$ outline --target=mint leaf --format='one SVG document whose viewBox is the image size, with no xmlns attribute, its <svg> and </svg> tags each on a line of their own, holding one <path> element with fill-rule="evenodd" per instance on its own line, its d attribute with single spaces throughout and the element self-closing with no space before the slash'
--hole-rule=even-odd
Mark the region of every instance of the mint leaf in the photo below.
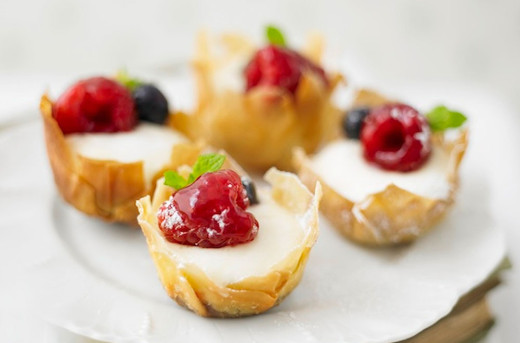
<svg viewBox="0 0 520 343">
<path fill-rule="evenodd" d="M 188 179 L 189 184 L 196 180 L 199 176 L 207 172 L 211 172 L 218 171 L 222 166 L 225 160 L 225 155 L 217 154 L 204 154 L 199 156 Z"/>
<path fill-rule="evenodd" d="M 284 36 L 280 30 L 277 27 L 273 26 L 267 26 L 266 29 L 266 36 L 269 43 L 276 45 L 282 46 L 286 46 L 286 42 Z"/>
<path fill-rule="evenodd" d="M 140 80 L 135 78 L 131 78 L 126 69 L 120 69 L 116 74 L 115 79 L 124 86 L 130 91 L 132 92 L 139 86 L 144 83 Z"/>
<path fill-rule="evenodd" d="M 187 186 L 194 182 L 198 177 L 205 173 L 218 171 L 224 163 L 226 156 L 221 154 L 209 153 L 211 154 L 206 154 L 200 155 L 195 163 L 189 176 L 187 180 L 179 174 L 177 172 L 169 170 L 164 173 L 164 177 L 165 179 L 164 184 L 168 186 L 172 187 L 178 190 Z"/>
<path fill-rule="evenodd" d="M 181 175 L 174 171 L 169 170 L 164 173 L 164 177 L 165 179 L 164 184 L 173 188 L 177 189 L 177 190 L 187 186 L 188 183 L 186 179 L 184 179 Z"/>
<path fill-rule="evenodd" d="M 429 123 L 431 128 L 433 132 L 439 131 L 443 131 L 450 128 L 456 128 L 462 125 L 467 119 L 462 113 L 448 109 L 446 106 L 437 106 L 425 115 Z"/>
</svg>

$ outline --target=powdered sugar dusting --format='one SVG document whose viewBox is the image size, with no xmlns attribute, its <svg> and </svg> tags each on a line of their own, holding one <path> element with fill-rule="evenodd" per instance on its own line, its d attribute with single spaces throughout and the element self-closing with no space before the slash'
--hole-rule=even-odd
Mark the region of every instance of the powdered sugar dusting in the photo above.
<svg viewBox="0 0 520 343">
<path fill-rule="evenodd" d="M 227 217 L 228 212 L 229 214 L 229 209 L 225 208 L 220 214 L 214 214 L 212 217 L 213 220 L 218 223 L 219 228 L 223 230 L 225 227 L 227 223 L 226 221 Z M 208 234 L 210 230 L 208 227 Z"/>
<path fill-rule="evenodd" d="M 173 205 L 173 196 L 171 196 L 160 208 L 157 215 L 164 219 L 161 225 L 166 229 L 171 230 L 174 226 L 182 224 L 182 218 L 180 214 L 177 209 Z"/>
<path fill-rule="evenodd" d="M 422 127 L 422 131 L 418 132 L 415 133 L 413 137 L 421 142 L 421 156 L 424 156 L 429 153 L 431 148 L 429 147 L 431 146 L 430 141 L 430 130 L 427 123 L 423 123 L 425 124 Z"/>
</svg>

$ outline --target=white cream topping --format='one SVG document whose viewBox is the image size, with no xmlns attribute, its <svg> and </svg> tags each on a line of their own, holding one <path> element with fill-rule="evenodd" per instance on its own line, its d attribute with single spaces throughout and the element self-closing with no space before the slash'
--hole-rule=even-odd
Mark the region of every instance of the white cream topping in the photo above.
<svg viewBox="0 0 520 343">
<path fill-rule="evenodd" d="M 434 199 L 445 199 L 449 197 L 451 186 L 447 179 L 447 175 L 449 168 L 450 158 L 449 154 L 441 149 L 433 149 L 428 161 L 417 170 L 410 172 L 394 172 L 381 169 L 367 162 L 362 155 L 362 148 L 359 141 L 342 139 L 332 143 L 326 147 L 311 160 L 312 168 L 328 185 L 345 198 L 355 202 L 360 202 L 370 195 L 382 191 L 388 186 L 393 184 L 414 194 Z"/>
<path fill-rule="evenodd" d="M 203 248 L 172 243 L 163 240 L 167 252 L 176 260 L 185 265 L 194 265 L 201 269 L 214 283 L 220 286 L 224 286 L 252 276 L 263 276 L 268 274 L 275 265 L 281 261 L 295 249 L 300 248 L 305 236 L 306 228 L 306 223 L 302 215 L 295 215 L 279 205 L 272 198 L 268 189 L 258 189 L 259 204 L 251 206 L 247 209 L 255 216 L 259 224 L 258 234 L 253 241 L 235 246 L 219 248 Z"/>
<path fill-rule="evenodd" d="M 154 175 L 164 167 L 170 159 L 172 148 L 175 144 L 186 141 L 186 139 L 182 134 L 160 125 L 148 123 L 141 123 L 133 130 L 128 132 L 106 133 L 93 133 L 71 134 L 66 136 L 67 142 L 72 149 L 82 156 L 93 159 L 102 160 L 109 160 L 127 163 L 143 161 L 144 176 L 146 182 L 151 182 Z"/>
</svg>

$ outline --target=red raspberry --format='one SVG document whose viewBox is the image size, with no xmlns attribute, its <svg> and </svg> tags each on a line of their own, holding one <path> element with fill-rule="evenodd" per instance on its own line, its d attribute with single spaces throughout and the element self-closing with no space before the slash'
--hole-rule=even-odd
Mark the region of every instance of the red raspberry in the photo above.
<svg viewBox="0 0 520 343">
<path fill-rule="evenodd" d="M 299 83 L 302 74 L 305 70 L 309 70 L 317 74 L 327 83 L 326 75 L 323 69 L 295 51 L 278 46 L 272 45 L 268 45 L 257 52 L 246 67 L 244 73 L 246 80 L 246 91 L 260 85 L 274 86 L 282 88 L 294 94 Z"/>
<path fill-rule="evenodd" d="M 430 131 L 427 121 L 418 111 L 408 105 L 400 104 L 389 104 L 373 109 L 366 118 L 361 133 L 361 141 L 364 148 L 364 155 L 367 160 L 376 164 L 384 169 L 399 171 L 411 171 L 419 168 L 428 158 L 431 152 Z"/>
<path fill-rule="evenodd" d="M 201 176 L 192 184 L 173 193 L 169 199 L 161 205 L 157 215 L 159 227 L 168 241 L 181 244 L 199 246 L 205 248 L 218 248 L 248 242 L 254 239 L 258 231 L 258 223 L 254 216 L 246 210 L 249 205 L 248 197 L 238 174 L 231 170 L 223 170 L 215 172 L 206 173 Z"/>
<path fill-rule="evenodd" d="M 134 109 L 134 103 L 131 94 L 125 87 L 113 80 L 102 77 L 93 77 L 78 82 L 64 92 L 55 103 L 53 111 L 53 115 L 64 134 L 90 132 L 106 132 L 129 131 L 137 124 L 137 118 Z"/>
</svg>

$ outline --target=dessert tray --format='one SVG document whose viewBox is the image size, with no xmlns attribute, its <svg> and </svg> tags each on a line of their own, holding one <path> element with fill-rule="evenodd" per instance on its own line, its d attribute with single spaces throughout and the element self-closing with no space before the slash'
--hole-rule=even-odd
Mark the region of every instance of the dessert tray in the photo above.
<svg viewBox="0 0 520 343">
<path fill-rule="evenodd" d="M 0 127 L 0 205 L 2 209 L 3 234 L 16 238 L 17 246 L 12 261 L 16 260 L 24 279 L 25 292 L 31 299 L 33 309 L 49 322 L 85 336 L 104 341 L 125 342 L 167 342 L 171 341 L 222 342 L 292 341 L 297 342 L 339 341 L 357 343 L 390 343 L 412 337 L 448 314 L 460 297 L 487 279 L 505 257 L 505 241 L 499 218 L 489 202 L 497 196 L 493 192 L 492 170 L 489 162 L 479 156 L 488 150 L 480 136 L 486 133 L 486 123 L 479 118 L 486 115 L 485 110 L 467 99 L 457 103 L 457 95 L 445 89 L 442 93 L 416 89 L 405 96 L 419 105 L 429 106 L 439 99 L 450 101 L 475 118 L 471 133 L 471 146 L 461 171 L 461 187 L 457 203 L 439 227 L 414 244 L 390 249 L 371 249 L 356 245 L 342 238 L 324 218 L 320 218 L 320 236 L 311 254 L 300 286 L 280 305 L 259 316 L 236 319 L 216 319 L 202 318 L 174 304 L 162 289 L 141 231 L 87 217 L 64 203 L 58 196 L 46 158 L 41 120 L 35 117 Z M 185 66 L 159 80 L 171 95 L 171 101 L 176 107 L 190 106 L 192 102 L 192 82 Z"/>
</svg>

